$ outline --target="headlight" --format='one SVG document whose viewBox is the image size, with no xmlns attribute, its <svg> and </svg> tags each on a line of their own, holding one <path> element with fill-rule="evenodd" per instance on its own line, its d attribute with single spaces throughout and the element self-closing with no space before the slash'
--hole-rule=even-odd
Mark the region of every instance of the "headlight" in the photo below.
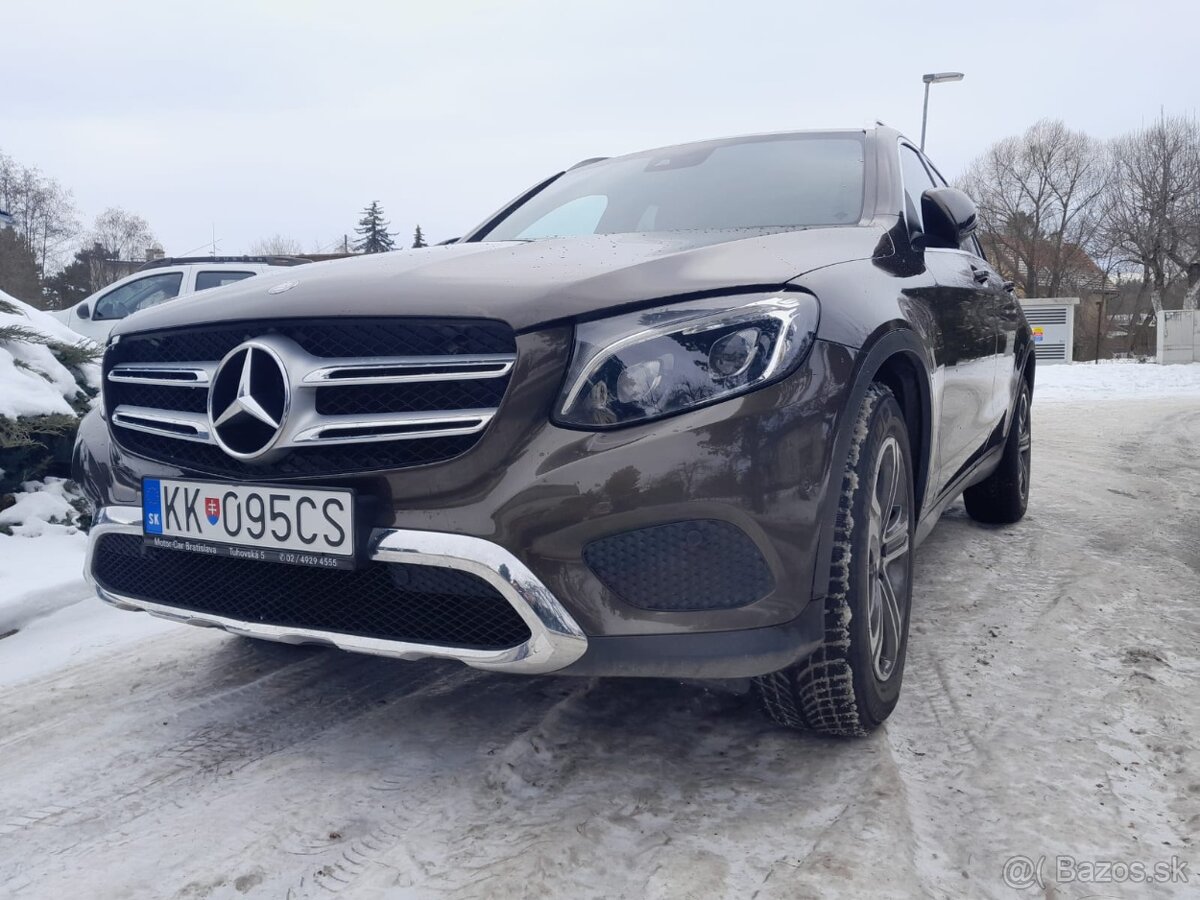
<svg viewBox="0 0 1200 900">
<path fill-rule="evenodd" d="M 820 313 L 816 297 L 799 291 L 764 295 L 727 296 L 655 308 L 579 325 L 576 330 L 575 346 L 556 420 L 565 425 L 599 430 L 662 417 L 740 395 L 787 376 L 803 361 L 815 338 Z"/>
</svg>

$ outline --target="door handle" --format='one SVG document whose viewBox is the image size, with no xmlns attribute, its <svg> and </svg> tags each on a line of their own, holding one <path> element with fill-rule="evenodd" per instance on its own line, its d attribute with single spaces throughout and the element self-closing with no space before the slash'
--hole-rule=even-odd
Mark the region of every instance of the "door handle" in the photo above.
<svg viewBox="0 0 1200 900">
<path fill-rule="evenodd" d="M 981 284 L 986 284 L 989 280 L 989 274 L 986 270 L 972 266 L 973 278 L 976 283 Z"/>
</svg>

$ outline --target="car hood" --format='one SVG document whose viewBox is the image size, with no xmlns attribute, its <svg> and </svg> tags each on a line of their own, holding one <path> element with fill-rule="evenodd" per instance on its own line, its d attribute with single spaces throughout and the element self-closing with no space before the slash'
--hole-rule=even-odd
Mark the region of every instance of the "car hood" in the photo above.
<svg viewBox="0 0 1200 900">
<path fill-rule="evenodd" d="M 115 331 L 123 333 L 222 321 L 285 317 L 406 315 L 491 318 L 505 321 L 518 331 L 559 320 L 588 317 L 622 307 L 728 289 L 776 288 L 807 272 L 841 262 L 873 257 L 885 233 L 874 225 L 779 231 L 756 229 L 686 233 L 602 235 L 521 242 L 466 243 L 350 258 L 278 270 L 130 316 Z"/>
</svg>

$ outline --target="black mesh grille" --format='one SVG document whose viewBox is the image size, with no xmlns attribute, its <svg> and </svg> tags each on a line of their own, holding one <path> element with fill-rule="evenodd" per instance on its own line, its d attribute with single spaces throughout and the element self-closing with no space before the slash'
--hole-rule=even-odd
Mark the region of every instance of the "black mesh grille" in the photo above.
<svg viewBox="0 0 1200 900">
<path fill-rule="evenodd" d="M 118 429 L 121 445 L 138 454 L 194 472 L 254 480 L 344 474 L 429 464 L 453 458 L 469 450 L 477 441 L 477 435 L 413 440 L 374 442 L 293 448 L 278 461 L 267 465 L 249 465 L 228 456 L 218 446 L 168 438 L 127 429 Z"/>
<path fill-rule="evenodd" d="M 508 378 L 381 385 L 354 385 L 323 387 L 316 391 L 316 410 L 323 415 L 356 415 L 401 412 L 419 412 L 497 407 L 503 397 Z"/>
<path fill-rule="evenodd" d="M 627 603 L 644 609 L 673 611 L 726 609 L 747 605 L 765 597 L 774 587 L 773 576 L 754 542 L 735 525 L 715 520 L 694 520 L 629 531 L 590 543 L 584 548 L 583 559 L 602 582 Z"/>
<path fill-rule="evenodd" d="M 106 390 L 106 394 L 115 394 L 121 405 L 139 406 L 167 410 L 203 413 L 207 411 L 208 388 L 165 386 L 146 384 L 120 383 L 109 382 Z"/>
<path fill-rule="evenodd" d="M 322 357 L 342 357 L 471 354 L 503 354 L 515 352 L 515 341 L 511 329 L 501 323 L 484 320 L 441 320 L 410 318 L 345 318 L 313 320 L 305 319 L 242 322 L 154 332 L 125 336 L 109 351 L 108 366 L 121 362 L 190 362 L 219 360 L 240 343 L 254 337 L 277 334 L 290 338 L 311 355 Z"/>
<path fill-rule="evenodd" d="M 531 636 L 528 627 L 511 605 L 490 584 L 473 575 L 448 568 L 374 562 L 354 571 L 320 569 L 214 556 L 145 546 L 138 535 L 104 535 L 97 543 L 93 573 L 102 586 L 118 594 L 186 610 L 217 615 L 241 621 L 320 630 L 376 638 L 481 649 L 503 649 L 521 644 Z"/>
</svg>

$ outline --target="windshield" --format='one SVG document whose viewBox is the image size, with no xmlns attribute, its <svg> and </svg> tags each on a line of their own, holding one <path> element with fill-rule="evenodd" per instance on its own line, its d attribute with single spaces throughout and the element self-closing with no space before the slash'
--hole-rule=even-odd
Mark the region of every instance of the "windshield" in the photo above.
<svg viewBox="0 0 1200 900">
<path fill-rule="evenodd" d="M 625 156 L 569 171 L 508 215 L 480 239 L 487 241 L 526 240 L 580 235 L 772 227 L 790 228 L 852 224 L 860 219 L 863 205 L 864 141 L 860 134 L 766 136 L 707 142 Z"/>
</svg>

